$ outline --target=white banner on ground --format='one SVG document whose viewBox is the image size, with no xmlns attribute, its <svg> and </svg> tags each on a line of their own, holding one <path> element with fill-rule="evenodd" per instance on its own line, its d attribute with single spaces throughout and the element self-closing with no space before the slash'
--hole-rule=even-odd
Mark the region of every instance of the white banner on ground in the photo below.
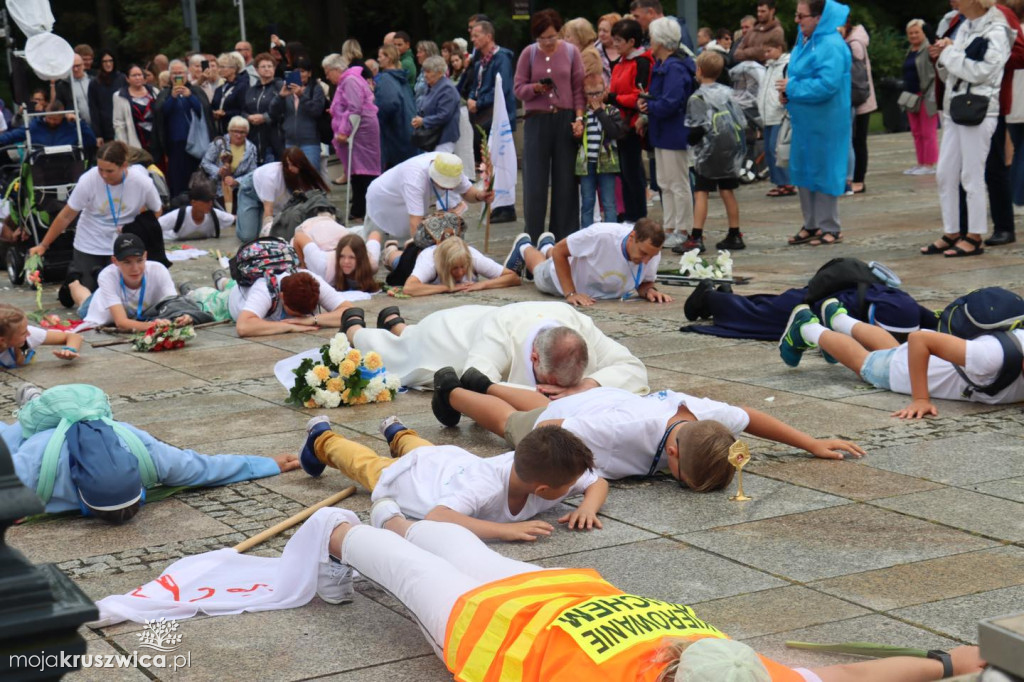
<svg viewBox="0 0 1024 682">
<path fill-rule="evenodd" d="M 488 141 L 495 180 L 493 188 L 495 196 L 491 207 L 514 206 L 517 180 L 517 158 L 511 125 L 505 101 L 501 75 L 497 73 L 495 83 L 495 95 L 491 127 Z"/>
</svg>

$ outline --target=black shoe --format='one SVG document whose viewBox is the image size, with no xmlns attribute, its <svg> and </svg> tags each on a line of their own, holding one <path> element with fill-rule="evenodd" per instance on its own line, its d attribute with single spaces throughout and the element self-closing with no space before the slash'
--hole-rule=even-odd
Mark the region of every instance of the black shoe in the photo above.
<svg viewBox="0 0 1024 682">
<path fill-rule="evenodd" d="M 57 296 L 59 301 L 64 308 L 70 308 L 74 307 L 74 301 L 67 283 L 63 283 L 58 290 Z"/>
<path fill-rule="evenodd" d="M 1001 232 L 996 232 L 989 238 L 985 240 L 984 244 L 987 246 L 999 246 L 1013 243 L 1016 241 L 1014 232 L 1000 231 Z"/>
<path fill-rule="evenodd" d="M 340 326 L 340 332 L 345 333 L 351 328 L 357 326 L 366 328 L 365 313 L 363 309 L 358 307 L 353 307 L 345 310 L 342 315 Z"/>
<path fill-rule="evenodd" d="M 672 252 L 678 254 L 684 254 L 696 248 L 700 254 L 706 252 L 702 236 L 695 238 L 691 235 L 685 242 L 676 246 L 671 249 Z"/>
<path fill-rule="evenodd" d="M 726 238 L 716 244 L 716 250 L 728 250 L 732 251 L 745 249 L 745 245 L 742 238 L 742 233 L 729 233 Z"/>
<path fill-rule="evenodd" d="M 459 422 L 462 415 L 457 411 L 453 409 L 450 403 L 450 394 L 453 389 L 461 387 L 459 378 L 453 367 L 444 367 L 436 372 L 434 376 L 433 393 L 431 403 L 432 411 L 436 419 L 444 426 L 456 426 Z"/>
<path fill-rule="evenodd" d="M 490 221 L 492 224 L 497 223 L 515 222 L 517 218 L 514 206 L 503 206 L 492 209 Z"/>
<path fill-rule="evenodd" d="M 733 293 L 733 288 L 731 284 L 727 283 L 721 283 L 716 289 L 718 292 L 730 294 Z"/>
<path fill-rule="evenodd" d="M 461 378 L 461 386 L 466 389 L 481 394 L 486 394 L 488 389 L 493 383 L 484 373 L 473 367 L 470 367 L 465 370 Z"/>
<path fill-rule="evenodd" d="M 688 321 L 695 321 L 712 317 L 711 313 L 707 308 L 707 294 L 713 290 L 714 286 L 712 279 L 705 279 L 700 281 L 693 291 L 686 300 L 684 304 L 684 315 Z"/>
</svg>

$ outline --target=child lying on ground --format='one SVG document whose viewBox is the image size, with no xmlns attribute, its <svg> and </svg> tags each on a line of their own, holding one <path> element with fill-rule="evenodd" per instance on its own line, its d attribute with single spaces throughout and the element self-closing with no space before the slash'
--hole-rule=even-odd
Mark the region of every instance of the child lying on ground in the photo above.
<svg viewBox="0 0 1024 682">
<path fill-rule="evenodd" d="M 55 357 L 65 360 L 73 360 L 78 357 L 83 338 L 77 333 L 43 329 L 29 324 L 26 314 L 18 308 L 9 304 L 0 304 L 0 368 L 11 369 L 27 365 L 33 360 L 37 348 L 42 345 L 60 346 L 54 352 Z"/>
<path fill-rule="evenodd" d="M 517 445 L 538 428 L 560 426 L 578 436 L 593 453 L 597 474 L 611 480 L 632 476 L 647 476 L 667 468 L 674 478 L 698 493 L 721 489 L 730 483 L 735 470 L 727 459 L 729 447 L 742 432 L 801 448 L 820 458 L 843 459 L 843 451 L 856 458 L 866 454 L 858 445 L 839 439 L 817 439 L 759 411 L 666 390 L 641 397 L 619 389 L 603 387 L 594 388 L 553 402 L 539 393 L 494 383 L 472 367 L 462 374 L 461 387 L 448 389 L 440 408 L 449 407 L 474 419 L 479 425 Z M 452 385 L 453 370 L 439 370 L 450 378 L 435 377 L 435 387 Z"/>
<path fill-rule="evenodd" d="M 434 446 L 392 417 L 380 424 L 395 460 L 379 456 L 369 448 L 331 432 L 328 416 L 313 417 L 307 426 L 308 437 L 299 458 L 304 471 L 318 477 L 328 464 L 372 492 L 372 499 L 394 498 L 403 511 L 413 517 L 461 524 L 483 539 L 522 540 L 530 541 L 553 532 L 550 523 L 528 520 L 558 505 L 563 499 L 583 493 L 583 500 L 577 509 L 558 520 L 572 528 L 602 528 L 596 515 L 606 499 L 608 484 L 593 472 L 593 457 L 585 445 L 568 431 L 557 427 L 540 429 L 523 440 L 514 452 L 483 459 L 455 446 Z"/>
<path fill-rule="evenodd" d="M 892 414 L 902 418 L 920 418 L 939 413 L 931 401 L 931 396 L 953 400 L 967 400 L 990 404 L 1004 404 L 1024 401 L 1024 380 L 1019 350 L 1024 338 L 1024 330 L 1009 331 L 1006 340 L 1019 359 L 1001 388 L 995 383 L 1004 375 L 1007 350 L 995 336 L 986 335 L 970 340 L 938 332 L 918 331 L 910 334 L 907 343 L 901 345 L 887 330 L 855 320 L 835 298 L 822 302 L 823 325 L 805 304 L 794 308 L 779 346 L 783 362 L 796 367 L 806 349 L 819 346 L 828 361 L 840 363 L 856 373 L 864 381 L 876 387 L 913 396 L 911 405 Z"/>
</svg>

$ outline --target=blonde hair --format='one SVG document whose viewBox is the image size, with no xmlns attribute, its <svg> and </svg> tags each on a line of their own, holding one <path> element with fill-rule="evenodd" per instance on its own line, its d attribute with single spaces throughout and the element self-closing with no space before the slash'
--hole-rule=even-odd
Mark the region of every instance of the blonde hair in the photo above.
<svg viewBox="0 0 1024 682">
<path fill-rule="evenodd" d="M 915 18 L 910 20 L 906 25 L 905 30 L 909 30 L 913 27 L 917 27 L 923 29 L 925 24 L 924 20 L 919 18 Z"/>
<path fill-rule="evenodd" d="M 595 43 L 597 36 L 596 32 L 592 24 L 585 18 L 581 17 L 577 17 L 565 23 L 562 28 L 561 33 L 562 37 L 573 43 L 581 49 L 591 46 Z"/>
<path fill-rule="evenodd" d="M 722 55 L 713 50 L 705 50 L 696 58 L 696 65 L 700 69 L 702 77 L 713 81 L 718 79 L 724 68 L 724 59 Z"/>
<path fill-rule="evenodd" d="M 702 420 L 684 425 L 677 433 L 676 443 L 681 481 L 684 475 L 693 492 L 710 492 L 726 487 L 731 483 L 735 470 L 728 460 L 729 448 L 736 440 L 730 431 L 721 423 L 713 420 Z"/>
<path fill-rule="evenodd" d="M 436 247 L 434 254 L 434 262 L 438 278 L 446 287 L 452 288 L 456 283 L 450 271 L 458 265 L 464 265 L 466 269 L 465 279 L 473 280 L 474 274 L 472 263 L 472 255 L 467 244 L 459 237 L 451 236 Z"/>
<path fill-rule="evenodd" d="M 351 64 L 353 60 L 363 60 L 363 54 L 361 46 L 358 40 L 351 38 L 345 41 L 342 45 L 341 51 L 341 55 L 347 64 Z"/>
<path fill-rule="evenodd" d="M 401 68 L 401 64 L 397 48 L 390 44 L 387 44 L 380 47 L 378 51 L 380 56 L 385 57 L 389 63 L 389 69 Z"/>
<path fill-rule="evenodd" d="M 10 304 L 4 303 L 0 305 L 0 339 L 6 340 L 14 331 L 14 327 L 27 318 L 26 314 L 19 308 Z"/>
<path fill-rule="evenodd" d="M 690 640 L 678 638 L 665 638 L 662 642 L 657 654 L 651 663 L 651 667 L 665 666 L 657 677 L 655 682 L 675 682 L 681 655 L 696 640 Z"/>
</svg>

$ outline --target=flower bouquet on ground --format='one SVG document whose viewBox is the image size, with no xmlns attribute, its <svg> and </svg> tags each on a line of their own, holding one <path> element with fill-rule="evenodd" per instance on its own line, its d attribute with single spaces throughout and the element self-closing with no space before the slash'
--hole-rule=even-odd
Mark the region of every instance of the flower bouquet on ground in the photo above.
<svg viewBox="0 0 1024 682">
<path fill-rule="evenodd" d="M 295 406 L 311 408 L 316 407 L 330 408 L 379 402 L 389 402 L 393 400 L 400 386 L 399 378 L 386 372 L 381 356 L 375 352 L 370 352 L 363 356 L 360 351 L 351 347 L 344 333 L 339 333 L 327 344 L 320 347 L 320 358 L 306 358 L 294 371 L 297 378 L 286 402 Z"/>
<path fill-rule="evenodd" d="M 173 322 L 161 324 L 152 324 L 144 331 L 133 333 L 130 340 L 134 349 L 139 352 L 158 352 L 181 348 L 196 335 L 192 324 L 177 324 Z"/>
<path fill-rule="evenodd" d="M 659 282 L 681 286 L 693 286 L 703 280 L 709 279 L 718 284 L 745 284 L 751 281 L 751 277 L 741 277 L 733 275 L 733 262 L 730 252 L 725 250 L 719 251 L 714 259 L 707 259 L 701 256 L 698 249 L 693 249 L 685 253 L 681 258 L 678 270 L 667 269 L 659 271 L 657 278 Z"/>
</svg>

